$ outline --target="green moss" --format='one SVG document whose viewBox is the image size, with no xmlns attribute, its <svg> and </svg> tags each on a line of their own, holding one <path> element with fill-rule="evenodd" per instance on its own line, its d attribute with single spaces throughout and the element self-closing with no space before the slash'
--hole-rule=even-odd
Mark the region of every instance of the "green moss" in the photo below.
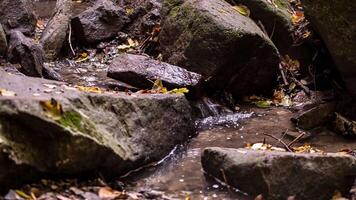
<svg viewBox="0 0 356 200">
<path fill-rule="evenodd" d="M 58 124 L 59 123 L 63 126 L 74 129 L 75 130 L 81 131 L 82 129 L 82 116 L 78 113 L 73 111 L 70 111 L 63 113 L 62 117 L 58 120 Z"/>
<path fill-rule="evenodd" d="M 285 0 L 276 0 L 274 1 L 275 3 L 278 7 L 279 8 L 284 9 L 288 9 L 288 2 Z"/>
</svg>

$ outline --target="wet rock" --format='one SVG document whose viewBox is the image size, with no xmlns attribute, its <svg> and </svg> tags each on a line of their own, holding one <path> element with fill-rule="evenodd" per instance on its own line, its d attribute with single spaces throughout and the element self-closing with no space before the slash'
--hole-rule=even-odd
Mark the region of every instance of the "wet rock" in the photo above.
<svg viewBox="0 0 356 200">
<path fill-rule="evenodd" d="M 235 149 L 211 147 L 205 149 L 202 158 L 202 164 L 205 172 L 251 195 L 256 195 L 261 194 L 268 199 L 284 200 L 291 196 L 295 196 L 296 199 L 309 199 L 318 200 L 331 199 L 335 191 L 338 190 L 345 194 L 349 191 L 353 184 L 354 179 L 356 175 L 356 158 L 348 155 L 332 154 L 297 154 L 285 152 L 268 151 L 270 152 L 248 150 L 244 149 Z"/>
<path fill-rule="evenodd" d="M 178 144 L 185 142 L 194 131 L 189 103 L 183 95 L 127 95 L 123 93 L 110 94 L 81 92 L 73 88 L 68 88 L 64 83 L 35 78 L 11 75 L 0 70 L 0 87 L 14 92 L 18 95 L 13 97 L 0 96 L 0 137 L 6 144 L 12 148 L 12 157 L 48 176 L 57 175 L 70 176 L 95 175 L 99 173 L 106 177 L 111 178 L 137 168 L 141 166 L 161 159 L 165 156 Z M 6 174 L 7 170 L 1 170 L 0 174 Z M 1 184 L 8 181 L 0 179 Z"/>
<path fill-rule="evenodd" d="M 42 34 L 40 41 L 43 46 L 47 59 L 52 60 L 58 57 L 64 45 L 67 38 L 67 33 L 70 23 L 71 12 L 72 2 L 71 0 L 57 0 L 56 7 L 53 16 L 47 24 L 45 29 Z"/>
<path fill-rule="evenodd" d="M 336 3 L 328 1 L 318 0 L 302 0 L 303 6 L 306 13 L 313 26 L 320 35 L 325 43 L 333 58 L 351 94 L 356 98 L 356 32 L 356 20 L 355 16 L 356 6 L 353 2 L 345 0 L 339 1 Z"/>
<path fill-rule="evenodd" d="M 28 38 L 19 31 L 11 31 L 10 35 L 10 39 L 9 46 L 7 54 L 9 61 L 13 63 L 19 63 L 21 66 L 20 71 L 26 75 L 31 76 L 38 77 L 42 77 L 42 71 L 44 59 L 44 52 L 41 45 L 35 43 L 32 39 Z"/>
<path fill-rule="evenodd" d="M 0 57 L 5 55 L 7 50 L 7 46 L 8 47 L 6 35 L 3 28 L 1 24 L 0 25 Z"/>
<path fill-rule="evenodd" d="M 289 9 L 291 6 L 288 0 L 280 0 L 274 1 L 273 5 L 270 0 L 232 0 L 234 4 L 247 6 L 251 13 L 250 16 L 256 23 L 263 27 L 271 39 L 278 49 L 282 56 L 288 55 L 294 59 L 300 60 L 302 66 L 307 66 L 311 63 L 314 52 L 305 44 L 300 44 L 300 41 L 295 41 L 293 34 L 296 28 L 296 27 L 292 22 L 292 17 L 291 12 Z"/>
<path fill-rule="evenodd" d="M 165 61 L 203 75 L 208 81 L 207 85 L 215 89 L 225 89 L 231 92 L 236 96 L 241 94 L 267 92 L 271 89 L 274 83 L 279 61 L 278 52 L 272 42 L 251 19 L 240 14 L 235 10 L 226 2 L 219 0 L 191 0 L 185 1 L 182 5 L 181 1 L 167 1 L 164 2 L 162 28 L 159 38 L 163 56 Z"/>
<path fill-rule="evenodd" d="M 302 112 L 297 116 L 296 117 L 291 119 L 298 127 L 306 130 L 318 127 L 331 120 L 333 115 L 336 110 L 336 103 L 334 102 L 328 102 L 321 104 L 317 105 L 314 107 Z"/>
<path fill-rule="evenodd" d="M 121 1 L 122 6 L 129 10 L 132 10 L 132 13 L 129 14 L 130 22 L 125 29 L 125 31 L 135 38 L 144 38 L 149 36 L 155 26 L 159 25 L 161 17 L 160 13 L 162 6 L 161 0 L 134 0 L 136 1 L 128 0 Z"/>
<path fill-rule="evenodd" d="M 79 40 L 82 44 L 93 44 L 110 39 L 114 38 L 123 27 L 129 22 L 129 18 L 126 16 L 126 12 L 122 8 L 115 5 L 112 1 L 108 0 L 98 0 L 94 6 L 88 9 L 72 19 L 71 23 L 73 30 L 75 38 Z"/>
<path fill-rule="evenodd" d="M 129 54 L 121 54 L 113 60 L 109 68 L 108 73 L 108 77 L 113 78 L 139 88 L 145 89 L 149 89 L 153 87 L 153 82 L 158 79 L 162 80 L 164 86 L 170 89 L 176 88 L 187 87 L 191 88 L 198 84 L 201 77 L 200 75 L 192 72 L 190 72 L 185 69 L 172 65 L 152 59 L 146 56 Z"/>
<path fill-rule="evenodd" d="M 36 17 L 34 13 L 33 8 L 32 1 L 28 0 L 2 0 L 0 3 L 0 21 L 4 27 L 4 28 L 7 33 L 12 29 L 16 29 L 26 35 L 29 36 L 33 35 L 34 33 L 37 21 Z"/>
</svg>

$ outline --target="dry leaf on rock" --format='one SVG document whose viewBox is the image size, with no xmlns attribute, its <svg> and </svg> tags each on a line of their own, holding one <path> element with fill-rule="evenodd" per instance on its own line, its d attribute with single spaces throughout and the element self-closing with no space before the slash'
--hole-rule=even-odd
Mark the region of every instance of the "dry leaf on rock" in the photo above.
<svg viewBox="0 0 356 200">
<path fill-rule="evenodd" d="M 16 96 L 16 93 L 15 92 L 4 89 L 1 89 L 0 87 L 0 96 Z"/>
</svg>

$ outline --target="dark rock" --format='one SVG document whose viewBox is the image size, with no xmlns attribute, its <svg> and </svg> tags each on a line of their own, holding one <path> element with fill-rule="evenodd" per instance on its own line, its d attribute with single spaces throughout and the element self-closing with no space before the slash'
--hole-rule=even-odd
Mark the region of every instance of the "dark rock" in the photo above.
<svg viewBox="0 0 356 200">
<path fill-rule="evenodd" d="M 286 152 L 268 151 L 257 151 L 242 149 L 235 149 L 211 147 L 205 149 L 202 158 L 202 165 L 205 172 L 249 194 L 255 196 L 261 194 L 267 199 L 284 200 L 291 196 L 295 196 L 296 199 L 307 199 L 320 200 L 331 199 L 335 191 L 337 190 L 345 194 L 349 191 L 353 184 L 356 174 L 356 158 L 351 156 L 332 153 L 324 154 L 298 154 Z"/>
<path fill-rule="evenodd" d="M 272 42 L 251 19 L 240 14 L 235 10 L 226 2 L 219 0 L 190 0 L 186 1 L 182 4 L 178 2 L 166 0 L 164 4 L 163 12 L 162 28 L 159 38 L 163 56 L 165 61 L 203 75 L 204 78 L 209 80 L 208 85 L 214 89 L 225 89 L 233 93 L 235 96 L 250 93 L 257 93 L 270 91 L 275 81 L 279 62 L 279 57 L 278 52 Z"/>
<path fill-rule="evenodd" d="M 333 115 L 336 110 L 336 103 L 334 102 L 328 102 L 330 103 L 325 103 L 317 105 L 314 107 L 302 112 L 297 116 L 294 118 L 292 118 L 292 120 L 298 127 L 306 130 L 318 127 L 331 120 Z"/>
<path fill-rule="evenodd" d="M 154 27 L 159 25 L 161 17 L 160 13 L 162 6 L 161 0 L 134 0 L 136 1 L 128 0 L 123 0 L 121 4 L 124 7 L 133 11 L 129 16 L 131 23 L 129 23 L 125 29 L 125 31 L 135 38 L 144 38 L 149 36 L 149 33 L 151 33 Z"/>
<path fill-rule="evenodd" d="M 113 60 L 109 68 L 108 73 L 108 77 L 113 78 L 139 88 L 144 89 L 149 89 L 153 87 L 153 82 L 157 79 L 162 80 L 164 86 L 170 89 L 176 88 L 187 87 L 191 88 L 198 84 L 201 77 L 200 75 L 186 70 L 182 68 L 152 59 L 146 56 L 129 54 L 121 54 Z"/>
<path fill-rule="evenodd" d="M 318 0 L 302 0 L 303 6 L 306 13 L 313 26 L 322 38 L 331 54 L 343 78 L 350 93 L 356 98 L 356 26 L 356 20 L 355 15 L 356 9 L 356 5 L 353 1 L 343 0 L 337 2 Z"/>
<path fill-rule="evenodd" d="M 0 20 L 4 28 L 7 33 L 12 29 L 16 29 L 26 35 L 29 36 L 33 35 L 34 33 L 37 21 L 35 14 L 34 14 L 32 2 L 31 0 L 1 0 L 0 3 Z"/>
<path fill-rule="evenodd" d="M 335 119 L 333 125 L 333 129 L 338 133 L 344 136 L 356 138 L 356 122 L 348 119 L 338 113 L 335 113 Z"/>
<path fill-rule="evenodd" d="M 123 27 L 129 22 L 129 18 L 127 17 L 125 12 L 122 8 L 115 5 L 112 1 L 108 0 L 98 0 L 96 4 L 92 7 L 88 9 L 72 19 L 71 23 L 73 30 L 75 38 L 79 40 L 82 44 L 93 44 L 110 39 L 114 38 Z"/>
<path fill-rule="evenodd" d="M 300 44 L 299 45 L 300 41 L 295 41 L 294 37 L 294 32 L 297 26 L 293 25 L 292 21 L 292 17 L 290 9 L 291 6 L 288 0 L 275 0 L 273 5 L 270 0 L 232 0 L 236 4 L 241 4 L 247 6 L 251 13 L 250 16 L 257 24 L 261 23 L 261 25 L 265 30 L 270 37 L 273 42 L 276 46 L 282 56 L 288 55 L 292 58 L 300 61 L 302 67 L 306 67 L 311 64 L 313 55 L 315 54 L 310 47 L 306 44 Z"/>
<path fill-rule="evenodd" d="M 8 51 L 7 55 L 10 62 L 15 63 L 20 63 L 21 67 L 20 71 L 25 74 L 29 76 L 42 77 L 42 71 L 44 59 L 44 52 L 41 45 L 36 43 L 32 40 L 24 35 L 19 31 L 11 31 L 10 35 L 10 39 Z"/>
<path fill-rule="evenodd" d="M 42 43 L 47 59 L 52 60 L 58 57 L 64 45 L 67 38 L 67 32 L 70 24 L 72 1 L 70 0 L 57 0 L 56 7 L 53 16 L 47 24 L 45 29 L 42 34 L 40 41 Z"/>
<path fill-rule="evenodd" d="M 3 28 L 1 24 L 0 25 L 0 57 L 1 57 L 5 55 L 7 51 L 7 47 L 8 47 L 6 35 Z"/>
<path fill-rule="evenodd" d="M 11 75 L 0 70 L 0 87 L 14 92 L 18 95 L 14 97 L 0 96 L 0 136 L 6 145 L 11 147 L 11 160 L 18 160 L 48 176 L 57 175 L 70 176 L 93 175 L 99 173 L 108 178 L 112 178 L 149 163 L 160 160 L 170 152 L 175 146 L 184 142 L 194 133 L 193 121 L 191 117 L 191 109 L 188 102 L 183 95 L 127 95 L 123 93 L 90 93 L 68 88 L 61 82 L 50 81 L 43 79 Z M 0 174 L 7 173 L 7 169 L 0 170 Z M 0 184 L 8 181 L 0 179 Z"/>
</svg>

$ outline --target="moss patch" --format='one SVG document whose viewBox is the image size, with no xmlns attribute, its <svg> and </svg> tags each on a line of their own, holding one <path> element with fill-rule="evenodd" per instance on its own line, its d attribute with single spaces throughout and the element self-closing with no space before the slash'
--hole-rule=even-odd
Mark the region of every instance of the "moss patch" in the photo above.
<svg viewBox="0 0 356 200">
<path fill-rule="evenodd" d="M 62 117 L 57 122 L 63 126 L 74 129 L 75 130 L 81 131 L 82 129 L 82 117 L 79 113 L 71 111 L 70 111 L 63 113 Z"/>
</svg>

